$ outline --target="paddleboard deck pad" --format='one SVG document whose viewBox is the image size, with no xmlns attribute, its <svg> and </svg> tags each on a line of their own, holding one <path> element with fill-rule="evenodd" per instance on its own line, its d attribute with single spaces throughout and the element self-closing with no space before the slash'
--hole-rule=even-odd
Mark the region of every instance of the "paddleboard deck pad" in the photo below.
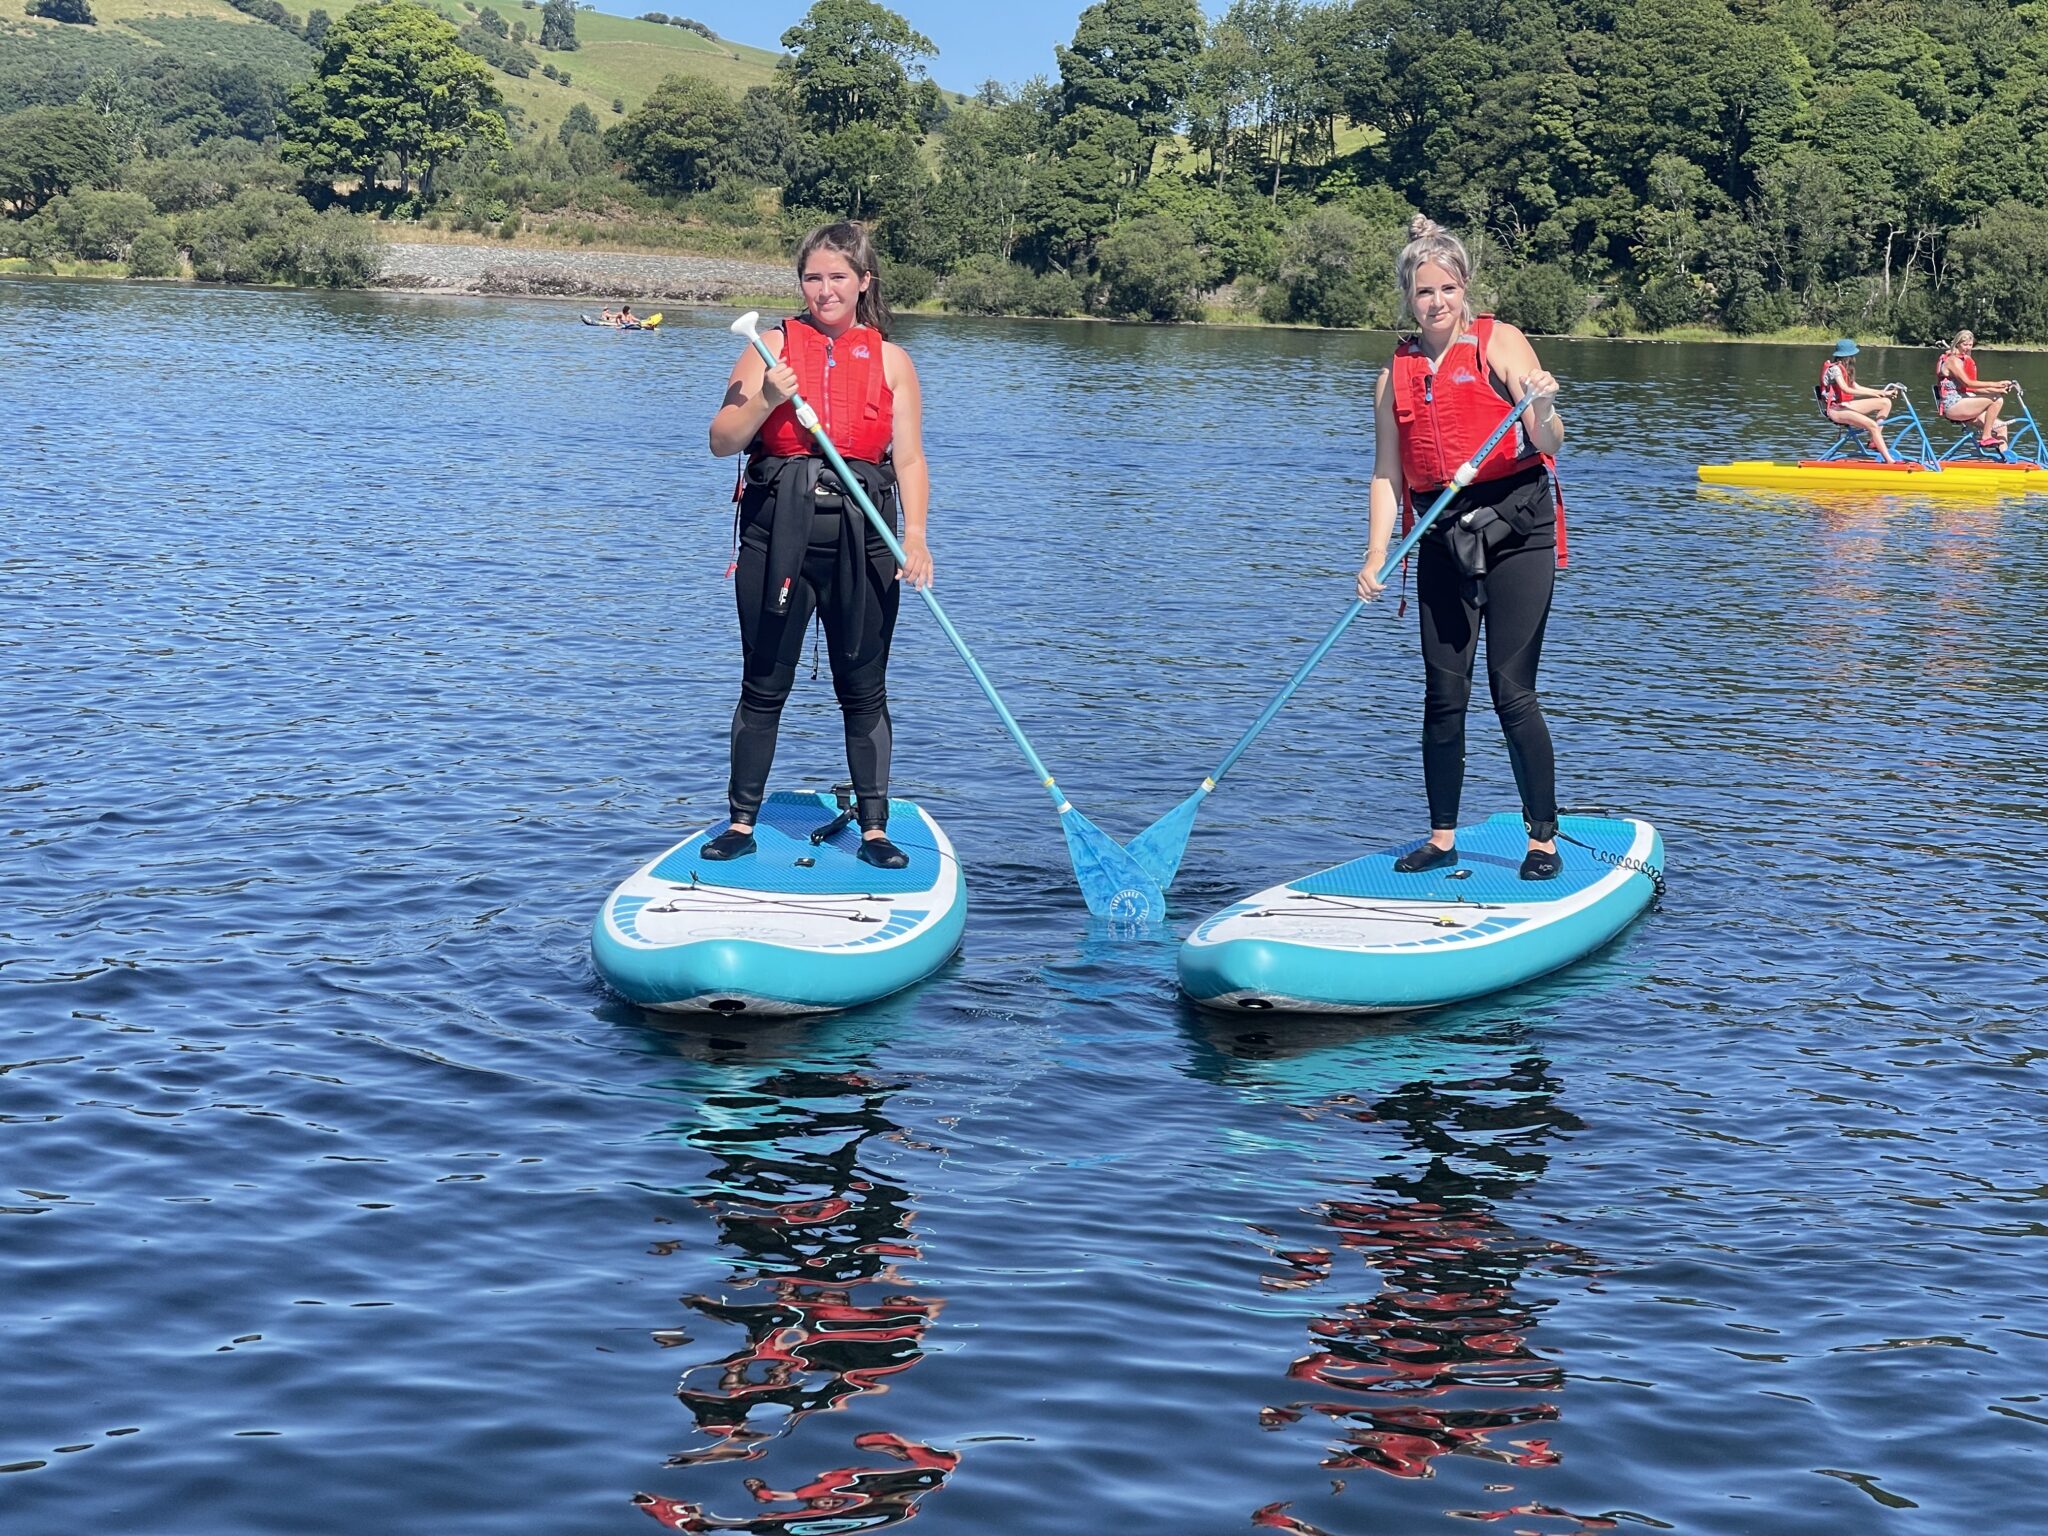
<svg viewBox="0 0 2048 1536">
<path fill-rule="evenodd" d="M 1458 864 L 1418 874 L 1396 873 L 1393 862 L 1416 843 L 1376 853 L 1251 895 L 1203 921 L 1183 944 L 1177 961 L 1182 988 L 1198 1003 L 1212 1008 L 1323 1013 L 1379 1013 L 1432 1008 L 1494 992 L 1554 971 L 1606 944 L 1650 904 L 1662 873 L 1663 849 L 1657 830 L 1640 820 L 1581 815 L 1560 818 L 1561 873 L 1551 881 L 1527 882 L 1518 877 L 1527 839 L 1520 815 L 1506 814 L 1457 830 Z"/>
<path fill-rule="evenodd" d="M 833 820 L 839 811 L 832 794 L 777 792 L 761 808 L 754 855 L 730 861 L 705 861 L 700 849 L 726 825 L 708 827 L 660 855 L 620 884 L 604 902 L 593 928 L 593 957 L 600 977 L 617 994 L 648 1008 L 671 1012 L 782 1016 L 839 1010 L 887 996 L 924 978 L 955 953 L 966 922 L 965 883 L 952 845 L 932 817 L 910 801 L 890 801 L 889 837 L 911 861 L 903 870 L 878 869 L 858 860 L 859 829 L 851 824 L 817 845 L 810 833 Z"/>
</svg>

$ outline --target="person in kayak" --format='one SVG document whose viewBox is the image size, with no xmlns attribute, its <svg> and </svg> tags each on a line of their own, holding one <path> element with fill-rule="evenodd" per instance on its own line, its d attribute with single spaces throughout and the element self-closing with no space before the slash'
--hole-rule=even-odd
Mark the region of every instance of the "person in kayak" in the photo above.
<svg viewBox="0 0 2048 1536">
<path fill-rule="evenodd" d="M 621 328 L 637 328 L 640 323 L 633 314 L 629 304 L 622 304 L 615 318 L 615 323 Z"/>
<path fill-rule="evenodd" d="M 617 316 L 614 310 L 607 305 L 601 312 L 600 323 L 609 326 L 617 323 Z"/>
<path fill-rule="evenodd" d="M 1822 368 L 1816 393 L 1828 421 L 1865 434 L 1874 453 L 1885 462 L 1898 462 L 1883 437 L 1882 426 L 1892 407 L 1891 389 L 1873 389 L 1857 384 L 1852 360 L 1861 350 L 1851 338 L 1839 340 Z"/>
<path fill-rule="evenodd" d="M 929 485 L 921 438 L 921 392 L 916 372 L 903 348 L 886 340 L 889 318 L 873 248 L 862 226 L 843 222 L 820 227 L 803 240 L 795 260 L 805 311 L 762 335 L 779 362 L 771 371 L 751 347 L 740 355 L 710 429 L 710 450 L 719 457 L 746 452 L 739 483 L 735 588 L 743 655 L 742 691 L 732 722 L 728 828 L 704 846 L 703 857 L 718 860 L 750 855 L 784 708 L 813 611 L 822 617 L 862 836 L 858 857 L 881 868 L 904 868 L 908 858 L 886 837 L 892 730 L 886 695 L 886 672 L 903 580 L 926 587 L 934 574 L 926 537 Z M 799 393 L 818 412 L 825 430 L 878 510 L 894 522 L 900 506 L 905 565 L 900 569 L 788 404 Z"/>
<path fill-rule="evenodd" d="M 2012 380 L 1979 380 L 1973 355 L 1975 335 L 1965 328 L 1940 354 L 1935 368 L 1935 393 L 1937 412 L 1945 419 L 1960 424 L 1975 424 L 1979 449 L 2005 455 L 2010 427 L 1999 419 L 2003 408 L 2003 396 L 2012 389 Z"/>
<path fill-rule="evenodd" d="M 1417 216 L 1395 266 L 1401 298 L 1418 331 L 1403 337 L 1374 387 L 1376 460 L 1371 484 L 1369 550 L 1356 582 L 1361 600 L 1377 598 L 1398 511 L 1404 523 L 1429 505 L 1524 395 L 1535 397 L 1516 427 L 1483 461 L 1472 484 L 1457 495 L 1418 545 L 1416 589 L 1425 680 L 1422 757 L 1431 828 L 1429 838 L 1395 862 L 1400 872 L 1415 873 L 1453 864 L 1464 772 L 1466 715 L 1479 636 L 1486 635 L 1489 684 L 1521 799 L 1528 838 L 1521 878 L 1544 881 L 1559 874 L 1554 750 L 1535 684 L 1557 567 L 1565 557 L 1563 506 L 1551 465 L 1565 432 L 1554 402 L 1558 386 L 1518 327 L 1473 313 L 1469 300 L 1471 261 L 1461 242 L 1425 216 Z"/>
</svg>

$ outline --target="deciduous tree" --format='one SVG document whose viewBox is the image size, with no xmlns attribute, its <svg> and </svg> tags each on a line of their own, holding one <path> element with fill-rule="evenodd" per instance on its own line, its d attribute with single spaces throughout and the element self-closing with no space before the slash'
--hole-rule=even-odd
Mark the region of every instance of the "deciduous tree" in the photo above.
<svg viewBox="0 0 2048 1536">
<path fill-rule="evenodd" d="M 372 179 L 387 154 L 396 158 L 402 187 L 410 189 L 416 176 L 423 193 L 431 199 L 436 168 L 474 142 L 499 150 L 509 146 L 500 97 L 486 64 L 457 45 L 455 26 L 410 0 L 369 0 L 333 23 L 314 75 L 293 99 L 283 155 L 311 181 L 329 183 L 346 178 Z"/>
</svg>

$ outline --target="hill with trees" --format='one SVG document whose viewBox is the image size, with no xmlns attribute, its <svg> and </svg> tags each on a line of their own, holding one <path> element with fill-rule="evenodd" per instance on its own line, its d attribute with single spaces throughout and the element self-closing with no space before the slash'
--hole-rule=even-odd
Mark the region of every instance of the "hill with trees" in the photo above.
<svg viewBox="0 0 2048 1536">
<path fill-rule="evenodd" d="M 193 181 L 193 163 L 242 168 L 210 182 L 398 220 L 567 241 L 609 239 L 727 253 L 781 253 L 811 221 L 852 214 L 875 226 L 897 295 L 972 311 L 1189 318 L 1217 310 L 1318 324 L 1383 325 L 1394 319 L 1387 264 L 1404 220 L 1418 207 L 1467 234 L 1503 312 L 1536 330 L 1855 330 L 1920 340 L 1967 323 L 1991 340 L 2048 338 L 2048 14 L 2030 0 L 1532 0 L 1510 7 L 1470 0 L 1238 0 L 1213 20 L 1192 0 L 1097 0 L 1037 77 L 954 97 L 930 79 L 933 45 L 877 0 L 818 0 L 771 55 L 656 11 L 634 22 L 540 0 L 496 7 L 443 0 L 433 27 L 408 21 L 464 92 L 447 122 L 384 123 L 373 156 L 338 152 L 383 109 L 336 89 L 335 30 L 353 27 L 353 7 L 299 14 L 260 0 L 91 0 L 95 23 L 0 19 L 0 195 L 13 214 L 10 248 L 54 248 L 53 202 Z M 116 142 L 113 170 L 86 155 L 84 184 L 51 193 L 18 146 L 61 139 L 47 117 L 9 126 L 27 108 L 93 113 Z M 419 11 L 411 0 L 367 0 L 362 9 Z"/>
</svg>

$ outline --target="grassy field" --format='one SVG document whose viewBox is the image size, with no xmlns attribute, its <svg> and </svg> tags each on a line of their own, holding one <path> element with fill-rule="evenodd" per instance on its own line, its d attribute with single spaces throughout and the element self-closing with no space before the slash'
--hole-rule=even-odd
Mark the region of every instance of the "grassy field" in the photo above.
<svg viewBox="0 0 2048 1536">
<path fill-rule="evenodd" d="M 709 78 L 736 97 L 752 86 L 772 83 L 778 53 L 722 41 L 714 43 L 687 29 L 581 10 L 575 19 L 579 48 L 572 53 L 544 52 L 530 39 L 526 46 L 541 64 L 552 64 L 572 77 L 567 88 L 537 73 L 523 80 L 494 71 L 494 78 L 508 101 L 525 111 L 530 125 L 551 133 L 579 101 L 597 114 L 601 125 L 617 120 L 611 105 L 618 99 L 629 112 L 645 100 L 659 82 L 673 73 Z M 537 4 L 529 10 L 518 0 L 495 0 L 493 7 L 509 22 L 522 20 L 537 37 L 541 14 Z M 434 7 L 461 25 L 474 20 L 476 12 L 455 0 L 435 0 Z"/>
</svg>

